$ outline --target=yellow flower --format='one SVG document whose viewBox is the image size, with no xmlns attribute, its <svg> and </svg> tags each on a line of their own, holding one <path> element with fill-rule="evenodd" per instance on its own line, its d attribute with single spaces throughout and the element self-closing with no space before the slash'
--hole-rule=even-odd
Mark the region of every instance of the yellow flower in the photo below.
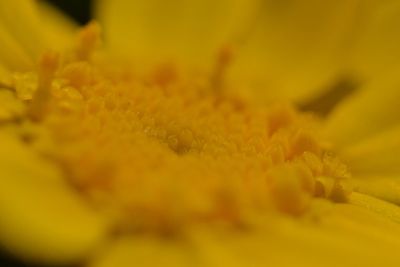
<svg viewBox="0 0 400 267">
<path fill-rule="evenodd" d="M 400 184 L 397 180 L 400 170 L 400 153 L 398 106 L 399 93 L 396 66 L 400 61 L 396 45 L 399 5 L 394 1 L 244 0 L 98 1 L 96 10 L 102 26 L 94 22 L 80 29 L 56 10 L 40 2 L 18 0 L 0 4 L 0 246 L 6 253 L 29 263 L 99 267 L 120 266 L 363 266 L 398 266 L 400 262 L 396 253 L 400 245 Z M 104 30 L 104 49 L 101 44 L 101 26 Z"/>
</svg>

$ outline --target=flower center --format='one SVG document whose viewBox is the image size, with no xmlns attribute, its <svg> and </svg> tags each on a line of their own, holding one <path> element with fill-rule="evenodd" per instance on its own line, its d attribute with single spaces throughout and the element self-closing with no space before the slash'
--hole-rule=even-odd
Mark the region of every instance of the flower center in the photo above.
<svg viewBox="0 0 400 267">
<path fill-rule="evenodd" d="M 213 77 L 183 71 L 171 64 L 160 65 L 144 74 L 139 74 L 126 67 L 113 67 L 101 60 L 89 59 L 86 49 L 79 49 L 78 56 L 58 64 L 55 56 L 45 55 L 40 66 L 38 87 L 31 100 L 29 114 L 33 121 L 50 133 L 53 147 L 43 152 L 49 154 L 65 171 L 66 179 L 95 207 L 114 216 L 118 227 L 123 229 L 144 230 L 169 230 L 196 223 L 226 222 L 235 225 L 242 225 L 251 221 L 254 217 L 273 211 L 299 216 L 305 211 L 312 197 L 325 197 L 335 201 L 345 201 L 349 193 L 346 182 L 349 175 L 341 162 L 327 151 L 318 137 L 318 123 L 311 115 L 300 113 L 288 105 L 261 107 L 247 100 L 229 94 L 229 87 L 222 91 L 215 87 L 224 86 Z M 30 84 L 25 77 L 17 79 L 21 83 L 16 92 L 23 96 Z"/>
</svg>

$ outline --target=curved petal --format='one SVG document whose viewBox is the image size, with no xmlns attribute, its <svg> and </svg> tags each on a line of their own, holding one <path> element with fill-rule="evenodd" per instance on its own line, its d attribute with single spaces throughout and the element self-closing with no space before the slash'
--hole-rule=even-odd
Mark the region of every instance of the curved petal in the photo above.
<svg viewBox="0 0 400 267">
<path fill-rule="evenodd" d="M 220 243 L 220 247 L 233 248 L 232 254 L 238 261 L 245 259 L 243 266 L 336 266 L 375 265 L 385 259 L 390 266 L 395 266 L 400 262 L 394 254 L 399 242 L 396 238 L 394 233 L 400 233 L 400 226 L 388 220 L 382 219 L 377 215 L 366 210 L 349 205 L 326 203 L 320 203 L 316 200 L 310 212 L 315 212 L 310 221 L 306 220 L 301 222 L 283 218 L 270 227 L 265 227 L 264 230 L 247 233 L 233 237 Z M 382 245 L 381 249 L 376 250 L 376 242 Z M 323 208 L 318 207 L 322 204 Z"/>
<path fill-rule="evenodd" d="M 41 53 L 43 48 L 45 45 L 45 38 L 42 29 L 40 26 L 39 18 L 36 13 L 35 5 L 35 1 L 31 0 L 26 1 L 16 1 L 2 2 L 0 5 L 0 23 L 14 39 L 19 44 L 23 47 L 25 51 L 31 58 Z M 17 24 L 15 18 L 20 18 Z"/>
<path fill-rule="evenodd" d="M 138 61 L 142 64 L 173 60 L 194 66 L 211 67 L 214 63 L 214 58 L 219 49 L 237 33 L 241 31 L 249 19 L 258 0 L 172 0 L 168 1 L 158 0 L 149 0 L 145 1 L 135 0 L 115 0 L 111 1 L 105 0 L 99 0 L 97 4 L 97 14 L 104 27 L 106 42 L 114 53 L 130 57 Z"/>
<path fill-rule="evenodd" d="M 63 180 L 58 170 L 52 165 L 36 156 L 14 138 L 3 133 L 0 137 L 0 228 L 0 246 L 4 248 L 9 252 L 25 260 L 43 263 L 54 264 L 74 262 L 84 256 L 100 243 L 105 234 L 106 224 L 96 213 L 90 210 L 76 194 L 68 186 Z"/>
<path fill-rule="evenodd" d="M 352 173 L 358 176 L 375 175 L 387 176 L 390 175 L 400 175 L 400 126 L 397 126 L 389 129 L 364 140 L 354 145 L 349 146 L 344 149 L 342 153 L 343 157 L 350 168 Z"/>
<path fill-rule="evenodd" d="M 362 207 L 381 216 L 382 218 L 386 218 L 391 220 L 397 223 L 400 223 L 400 209 L 397 205 L 387 202 L 383 200 L 372 197 L 361 193 L 353 192 L 348 203 L 358 206 Z"/>
<path fill-rule="evenodd" d="M 17 42 L 9 32 L 9 31 L 4 25 L 0 23 L 0 44 L 2 48 L 0 51 L 0 61 L 2 66 L 4 66 L 4 69 L 13 70 L 25 70 L 29 68 L 32 68 L 34 64 L 34 60 L 29 56 L 27 52 L 22 45 Z"/>
<path fill-rule="evenodd" d="M 185 247 L 185 244 L 178 241 L 159 238 L 155 238 L 152 236 L 146 236 L 142 237 L 126 237 L 111 243 L 110 246 L 89 265 L 91 267 L 128 267 L 133 265 L 142 267 L 163 266 L 167 267 L 196 266 L 196 262 L 191 256 L 191 252 L 193 255 L 193 250 L 189 247 Z"/>
<path fill-rule="evenodd" d="M 348 48 L 346 44 L 349 38 L 349 29 L 353 26 L 357 9 L 357 0 L 324 1 L 314 0 L 299 0 L 279 1 L 270 0 L 265 1 L 260 15 L 252 30 L 239 48 L 237 54 L 237 59 L 234 64 L 231 74 L 233 78 L 244 79 L 250 81 L 257 97 L 272 98 L 272 100 L 281 99 L 293 99 L 299 102 L 303 102 L 313 97 L 317 97 L 336 83 L 339 78 L 344 67 L 344 62 Z"/>
<path fill-rule="evenodd" d="M 364 194 L 398 205 L 400 205 L 400 175 L 392 176 L 385 176 L 379 175 L 381 176 L 366 176 L 357 178 L 352 180 L 352 184 L 355 191 Z"/>
<path fill-rule="evenodd" d="M 32 68 L 39 57 L 45 50 L 52 49 L 64 49 L 66 45 L 66 38 L 60 38 L 60 36 L 65 36 L 69 32 L 63 27 L 59 27 L 60 23 L 53 23 L 57 20 L 53 20 L 50 24 L 48 19 L 41 20 L 37 7 L 36 1 L 32 0 L 24 1 L 0 1 L 0 44 L 2 48 L 0 52 L 0 63 L 10 70 L 24 70 Z"/>
<path fill-rule="evenodd" d="M 5 90 L 0 88 L 0 123 L 5 121 L 9 121 L 18 117 L 20 117 L 24 114 L 25 110 L 25 108 L 24 104 L 20 100 L 15 97 L 14 93 L 9 90 Z"/>
<path fill-rule="evenodd" d="M 400 65 L 400 51 L 398 48 L 400 44 L 400 2 L 396 0 L 367 0 L 362 2 L 359 14 L 359 18 L 357 26 L 354 30 L 354 49 L 350 56 L 351 67 L 360 78 L 365 79 L 373 78 L 376 75 L 384 73 L 392 68 Z"/>
<path fill-rule="evenodd" d="M 338 205 L 326 204 L 330 206 L 321 215 L 319 210 L 311 222 L 297 222 L 286 218 L 282 218 L 271 225 L 274 220 L 268 220 L 261 229 L 245 231 L 241 233 L 210 234 L 198 233 L 196 242 L 200 257 L 204 259 L 204 266 L 224 266 L 222 259 L 226 257 L 231 259 L 235 266 L 333 266 L 373 266 L 378 265 L 383 261 L 389 266 L 396 266 L 400 261 L 395 255 L 396 247 L 400 244 L 395 234 L 400 233 L 400 226 L 388 220 L 382 219 L 377 215 L 364 209 L 348 205 Z M 378 242 L 380 246 L 378 250 L 376 246 Z"/>
<path fill-rule="evenodd" d="M 395 125 L 400 121 L 400 108 L 399 104 L 400 96 L 400 89 L 399 91 L 400 81 L 398 74 L 399 70 L 397 70 L 377 79 L 366 87 L 360 90 L 340 103 L 331 114 L 327 120 L 324 131 L 328 139 L 341 148 L 361 141 L 366 138 L 370 137 Z"/>
<path fill-rule="evenodd" d="M 12 76 L 11 72 L 7 69 L 3 61 L 2 63 L 1 61 L 0 66 L 0 88 L 10 88 L 12 84 Z M 0 55 L 0 58 L 2 58 L 2 55 Z M 0 34 L 1 36 L 1 32 Z"/>
<path fill-rule="evenodd" d="M 55 44 L 58 49 L 66 49 L 70 47 L 76 36 L 79 30 L 78 24 L 68 17 L 55 7 L 49 4 L 45 1 L 39 1 L 37 6 L 39 15 L 42 21 L 42 25 L 46 27 L 46 32 L 50 43 Z"/>
<path fill-rule="evenodd" d="M 212 267 L 227 266 L 322 266 L 378 266 L 383 262 L 388 266 L 397 266 L 400 262 L 396 252 L 400 242 L 397 237 L 400 233 L 400 226 L 366 209 L 352 205 L 344 204 L 320 203 L 312 208 L 315 213 L 311 218 L 300 222 L 287 218 L 267 218 L 258 228 L 241 231 L 234 229 L 209 228 L 195 227 L 190 231 L 188 237 L 177 240 L 171 239 L 164 240 L 156 236 L 149 236 L 143 237 L 133 236 L 112 244 L 110 249 L 92 263 L 90 267 L 110 267 L 114 266 L 127 267 L 134 263 L 141 266 L 155 266 L 159 262 L 167 266 L 208 266 Z"/>
</svg>

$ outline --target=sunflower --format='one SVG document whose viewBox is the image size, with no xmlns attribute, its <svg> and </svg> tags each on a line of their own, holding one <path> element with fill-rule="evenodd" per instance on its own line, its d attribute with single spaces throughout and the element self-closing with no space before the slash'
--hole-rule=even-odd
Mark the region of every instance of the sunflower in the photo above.
<svg viewBox="0 0 400 267">
<path fill-rule="evenodd" d="M 396 68 L 400 61 L 397 40 L 400 6 L 396 1 L 243 0 L 97 1 L 95 8 L 97 21 L 80 28 L 55 9 L 42 2 L 16 0 L 0 4 L 0 210 L 0 245 L 5 254 L 29 264 L 102 267 L 121 266 L 399 266 L 400 260 L 396 254 L 400 244 L 400 182 L 398 101 L 400 94 Z"/>
</svg>

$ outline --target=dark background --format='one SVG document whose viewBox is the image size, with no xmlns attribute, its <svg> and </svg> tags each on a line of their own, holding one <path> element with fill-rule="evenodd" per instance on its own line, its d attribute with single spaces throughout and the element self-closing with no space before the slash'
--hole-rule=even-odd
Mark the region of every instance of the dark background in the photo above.
<svg viewBox="0 0 400 267">
<path fill-rule="evenodd" d="M 56 6 L 75 20 L 80 24 L 86 24 L 90 20 L 91 16 L 91 0 L 40 0 L 42 1 L 46 1 Z M 38 266 L 28 265 L 21 262 L 8 256 L 0 251 L 0 266 L 3 267 L 55 267 L 53 266 Z M 14 1 L 20 1 L 18 0 L 11 0 Z"/>
<path fill-rule="evenodd" d="M 58 7 L 81 24 L 85 24 L 86 23 L 90 20 L 91 14 L 91 0 L 47 0 L 47 2 L 49 2 Z"/>
</svg>

